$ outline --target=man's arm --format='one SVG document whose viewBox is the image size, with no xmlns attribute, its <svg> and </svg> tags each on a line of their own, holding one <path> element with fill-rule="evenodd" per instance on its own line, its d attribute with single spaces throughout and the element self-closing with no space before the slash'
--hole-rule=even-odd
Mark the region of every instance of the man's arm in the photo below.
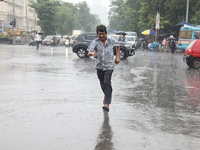
<svg viewBox="0 0 200 150">
<path fill-rule="evenodd" d="M 115 62 L 117 65 L 120 61 L 120 46 L 117 46 L 116 49 L 116 55 Z"/>
<path fill-rule="evenodd" d="M 96 43 L 95 45 L 95 40 L 93 40 L 90 44 L 87 50 L 88 52 L 87 56 L 88 55 L 89 56 L 93 56 L 94 58 L 98 58 L 98 56 L 96 52 L 94 52 L 95 47 Z"/>
</svg>

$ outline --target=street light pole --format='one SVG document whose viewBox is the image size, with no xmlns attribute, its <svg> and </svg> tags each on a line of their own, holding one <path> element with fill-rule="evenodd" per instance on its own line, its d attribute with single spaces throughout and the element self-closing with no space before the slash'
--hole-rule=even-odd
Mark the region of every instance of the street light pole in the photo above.
<svg viewBox="0 0 200 150">
<path fill-rule="evenodd" d="M 187 0 L 187 4 L 186 13 L 186 21 L 188 24 L 188 17 L 189 5 L 189 0 Z"/>
</svg>

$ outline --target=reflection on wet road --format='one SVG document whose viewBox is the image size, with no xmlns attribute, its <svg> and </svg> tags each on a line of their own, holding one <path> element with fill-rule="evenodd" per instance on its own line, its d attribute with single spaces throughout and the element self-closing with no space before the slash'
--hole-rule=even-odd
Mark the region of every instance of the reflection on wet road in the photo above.
<svg viewBox="0 0 200 150">
<path fill-rule="evenodd" d="M 95 150 L 102 150 L 107 149 L 111 150 L 113 149 L 112 136 L 113 135 L 111 127 L 109 123 L 109 114 L 107 112 L 103 112 L 104 116 L 104 118 L 100 132 L 100 133 L 97 140 L 98 140 L 98 142 L 96 146 L 95 145 Z"/>
<path fill-rule="evenodd" d="M 44 47 L 36 51 L 34 47 L 22 46 L 1 46 L 0 57 L 1 61 L 0 66 L 0 126 L 2 131 L 0 138 L 0 148 L 4 150 L 18 150 L 27 149 L 29 150 L 42 149 L 55 150 L 53 149 L 96 150 L 200 150 L 200 144 L 200 70 L 189 69 L 182 59 L 183 53 L 178 53 L 174 54 L 160 52 L 136 51 L 136 55 L 120 62 L 115 68 L 112 79 L 113 89 L 113 100 L 111 105 L 109 114 L 102 112 L 102 108 L 103 95 L 96 74 L 94 58 L 79 59 L 74 53 L 73 55 L 71 48 L 59 47 Z"/>
</svg>

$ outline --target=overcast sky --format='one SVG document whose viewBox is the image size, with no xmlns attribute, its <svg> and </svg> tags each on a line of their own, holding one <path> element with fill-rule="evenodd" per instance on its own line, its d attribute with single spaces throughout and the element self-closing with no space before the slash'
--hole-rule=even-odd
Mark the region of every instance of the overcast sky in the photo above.
<svg viewBox="0 0 200 150">
<path fill-rule="evenodd" d="M 84 0 L 61 0 L 63 1 L 72 3 L 76 3 L 84 1 Z M 85 0 L 89 5 L 92 5 L 93 1 L 92 3 L 92 0 Z"/>
<path fill-rule="evenodd" d="M 74 4 L 79 2 L 86 1 L 87 4 L 92 5 L 93 5 L 93 0 L 61 0 L 67 2 L 74 3 Z M 102 6 L 109 7 L 109 0 L 102 0 Z"/>
</svg>

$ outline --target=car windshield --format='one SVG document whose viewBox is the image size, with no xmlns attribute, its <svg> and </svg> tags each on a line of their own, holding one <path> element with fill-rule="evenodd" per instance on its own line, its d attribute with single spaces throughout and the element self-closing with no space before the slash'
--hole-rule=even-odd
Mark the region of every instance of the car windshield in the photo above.
<svg viewBox="0 0 200 150">
<path fill-rule="evenodd" d="M 127 41 L 135 41 L 135 38 L 133 37 L 126 37 L 127 39 Z"/>
<path fill-rule="evenodd" d="M 46 39 L 52 39 L 54 37 L 50 36 L 47 36 Z"/>
<path fill-rule="evenodd" d="M 137 36 L 137 33 L 135 32 L 125 32 L 127 36 Z"/>
<path fill-rule="evenodd" d="M 187 48 L 191 48 L 195 42 L 196 40 L 192 41 L 187 47 Z"/>
<path fill-rule="evenodd" d="M 117 40 L 118 42 L 120 38 L 119 36 L 115 36 L 109 35 L 109 37 L 111 37 Z"/>
</svg>

